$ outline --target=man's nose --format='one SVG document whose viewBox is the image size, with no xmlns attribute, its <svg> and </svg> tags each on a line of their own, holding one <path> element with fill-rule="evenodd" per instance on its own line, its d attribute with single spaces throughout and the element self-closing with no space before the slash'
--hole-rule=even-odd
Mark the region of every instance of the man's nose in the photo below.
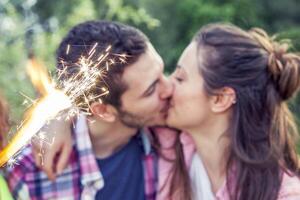
<svg viewBox="0 0 300 200">
<path fill-rule="evenodd" d="M 161 85 L 160 98 L 163 99 L 167 99 L 171 97 L 173 93 L 174 87 L 174 85 L 172 81 L 168 78 L 164 76 L 163 76 L 161 81 Z"/>
</svg>

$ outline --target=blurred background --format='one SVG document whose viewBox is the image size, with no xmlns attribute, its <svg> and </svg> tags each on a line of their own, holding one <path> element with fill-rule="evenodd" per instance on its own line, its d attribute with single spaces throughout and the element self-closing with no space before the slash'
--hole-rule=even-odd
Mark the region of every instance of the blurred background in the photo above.
<svg viewBox="0 0 300 200">
<path fill-rule="evenodd" d="M 184 48 L 198 29 L 204 24 L 223 21 L 230 22 L 243 28 L 260 27 L 272 34 L 277 34 L 279 38 L 288 38 L 292 40 L 294 51 L 300 50 L 300 0 L 179 0 L 67 0 L 0 0 L 0 90 L 9 102 L 12 122 L 18 124 L 26 107 L 24 103 L 24 98 L 21 93 L 34 98 L 35 93 L 25 72 L 26 63 L 28 55 L 33 54 L 48 67 L 50 71 L 54 72 L 55 66 L 55 51 L 60 41 L 70 28 L 80 22 L 93 19 L 117 20 L 138 27 L 147 35 L 165 61 L 166 73 L 171 72 Z M 298 124 L 300 128 L 300 94 L 290 101 L 290 106 L 297 119 Z"/>
</svg>

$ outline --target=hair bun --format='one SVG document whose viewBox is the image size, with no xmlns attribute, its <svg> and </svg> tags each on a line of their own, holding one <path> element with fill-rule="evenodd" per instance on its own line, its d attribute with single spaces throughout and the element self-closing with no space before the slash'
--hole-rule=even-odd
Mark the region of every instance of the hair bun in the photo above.
<svg viewBox="0 0 300 200">
<path fill-rule="evenodd" d="M 281 96 L 282 100 L 286 100 L 292 97 L 296 93 L 300 86 L 300 56 L 295 53 L 290 53 L 288 52 L 290 45 L 290 41 L 286 40 L 276 41 L 276 36 L 269 37 L 266 32 L 261 29 L 255 28 L 249 31 L 249 33 L 261 46 L 268 54 L 268 70 L 271 76 L 280 96 Z"/>
<path fill-rule="evenodd" d="M 298 90 L 300 86 L 300 56 L 292 53 L 284 53 L 280 59 L 276 59 L 277 64 L 276 65 L 279 70 L 279 74 L 275 77 L 276 73 L 272 72 L 275 79 L 275 80 L 279 93 L 283 100 L 286 100 L 292 97 Z M 275 67 L 274 65 L 274 67 L 270 67 L 274 69 L 272 70 L 277 70 L 273 68 Z M 281 65 L 282 69 L 279 69 Z"/>
</svg>

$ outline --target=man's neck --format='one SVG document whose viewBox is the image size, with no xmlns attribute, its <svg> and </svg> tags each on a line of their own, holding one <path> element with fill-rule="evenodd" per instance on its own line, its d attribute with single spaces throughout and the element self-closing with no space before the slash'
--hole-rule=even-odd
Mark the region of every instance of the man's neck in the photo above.
<svg viewBox="0 0 300 200">
<path fill-rule="evenodd" d="M 95 153 L 96 158 L 100 158 L 101 159 L 109 157 L 111 155 L 120 149 L 128 143 L 132 137 L 136 134 L 138 130 L 135 128 L 131 128 L 126 126 L 120 122 L 109 123 L 102 121 L 96 119 L 91 117 L 92 118 L 88 118 L 88 125 L 92 144 L 94 153 Z"/>
</svg>

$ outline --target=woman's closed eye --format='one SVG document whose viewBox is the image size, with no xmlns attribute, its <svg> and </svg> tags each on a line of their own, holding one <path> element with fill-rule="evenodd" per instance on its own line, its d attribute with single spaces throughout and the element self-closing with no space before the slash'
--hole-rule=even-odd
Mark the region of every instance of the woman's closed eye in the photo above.
<svg viewBox="0 0 300 200">
<path fill-rule="evenodd" d="M 184 79 L 179 76 L 175 76 L 176 81 L 180 83 L 183 81 L 183 80 Z"/>
</svg>

